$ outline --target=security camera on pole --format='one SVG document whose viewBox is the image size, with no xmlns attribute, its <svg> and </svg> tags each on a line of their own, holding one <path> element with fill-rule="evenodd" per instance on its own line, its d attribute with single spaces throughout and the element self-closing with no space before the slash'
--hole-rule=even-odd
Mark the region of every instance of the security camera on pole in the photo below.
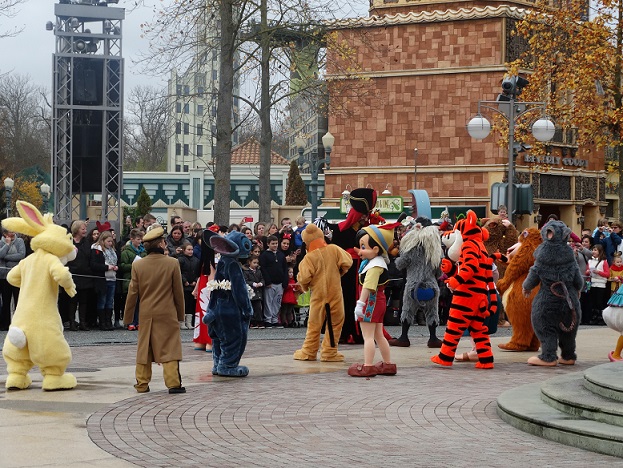
<svg viewBox="0 0 623 468">
<path fill-rule="evenodd" d="M 541 117 L 532 124 L 532 133 L 537 140 L 544 142 L 551 140 L 555 132 L 555 124 L 545 115 L 546 103 L 542 102 L 518 102 L 517 97 L 523 88 L 529 84 L 528 79 L 514 75 L 505 77 L 502 82 L 502 92 L 495 101 L 479 100 L 478 105 L 478 114 L 467 123 L 467 130 L 471 137 L 480 140 L 485 138 L 490 134 L 491 124 L 481 113 L 481 109 L 487 109 L 498 113 L 505 117 L 509 124 L 508 145 L 508 182 L 506 203 L 511 220 L 516 211 L 516 204 L 514 198 L 514 161 L 516 153 L 530 149 L 528 145 L 516 144 L 514 138 L 515 126 L 519 118 L 531 112 L 539 112 Z"/>
</svg>

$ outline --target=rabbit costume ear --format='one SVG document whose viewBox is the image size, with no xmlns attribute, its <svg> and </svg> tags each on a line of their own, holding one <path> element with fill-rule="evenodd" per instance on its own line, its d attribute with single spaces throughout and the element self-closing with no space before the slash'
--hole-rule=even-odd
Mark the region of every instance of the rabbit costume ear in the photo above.
<svg viewBox="0 0 623 468">
<path fill-rule="evenodd" d="M 33 205 L 27 202 L 21 201 L 17 201 L 16 204 L 18 210 L 22 218 L 8 218 L 2 221 L 2 226 L 11 231 L 27 235 L 33 237 L 43 231 L 46 224 L 43 217 L 37 208 Z"/>
</svg>

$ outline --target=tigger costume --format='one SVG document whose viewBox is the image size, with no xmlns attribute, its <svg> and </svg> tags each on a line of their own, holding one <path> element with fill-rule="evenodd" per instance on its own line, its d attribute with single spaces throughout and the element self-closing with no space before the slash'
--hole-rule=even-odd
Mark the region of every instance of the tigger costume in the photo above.
<svg viewBox="0 0 623 468">
<path fill-rule="evenodd" d="M 480 228 L 477 224 L 477 217 L 473 211 L 469 210 L 465 219 L 460 220 L 455 227 L 456 234 L 462 241 L 456 271 L 446 282 L 453 293 L 448 322 L 441 349 L 439 354 L 431 357 L 431 361 L 442 366 L 452 366 L 458 344 L 463 333 L 467 328 L 474 341 L 478 356 L 478 361 L 475 366 L 484 369 L 494 367 L 494 360 L 487 328 L 484 324 L 484 319 L 491 313 L 495 313 L 497 298 L 493 282 L 492 267 L 493 260 L 488 254 L 483 242 L 487 236 L 487 231 Z M 452 262 L 444 258 L 441 269 L 448 274 L 452 274 Z"/>
</svg>

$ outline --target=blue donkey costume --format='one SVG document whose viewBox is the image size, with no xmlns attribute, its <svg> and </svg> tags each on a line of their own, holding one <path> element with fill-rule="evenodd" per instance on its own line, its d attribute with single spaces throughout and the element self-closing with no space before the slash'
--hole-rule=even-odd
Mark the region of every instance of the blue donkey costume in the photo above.
<svg viewBox="0 0 623 468">
<path fill-rule="evenodd" d="M 212 345 L 213 365 L 212 374 L 231 377 L 243 377 L 249 374 L 249 369 L 245 366 L 240 366 L 239 363 L 246 346 L 250 319 L 253 312 L 241 266 L 238 259 L 247 258 L 252 246 L 251 242 L 246 236 L 234 230 L 225 237 L 213 236 L 210 240 L 210 244 L 214 251 L 221 254 L 214 277 L 215 282 L 229 281 L 231 289 L 216 288 L 212 290 L 206 313 L 202 321 L 208 326 L 209 335 L 213 341 Z"/>
</svg>

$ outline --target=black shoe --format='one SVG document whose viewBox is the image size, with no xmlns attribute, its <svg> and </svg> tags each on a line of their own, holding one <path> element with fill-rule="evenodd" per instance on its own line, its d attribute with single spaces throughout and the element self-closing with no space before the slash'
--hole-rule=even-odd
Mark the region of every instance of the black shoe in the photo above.
<svg viewBox="0 0 623 468">
<path fill-rule="evenodd" d="M 181 394 L 186 393 L 186 391 L 185 387 L 176 387 L 174 388 L 169 388 L 169 394 Z"/>
</svg>

